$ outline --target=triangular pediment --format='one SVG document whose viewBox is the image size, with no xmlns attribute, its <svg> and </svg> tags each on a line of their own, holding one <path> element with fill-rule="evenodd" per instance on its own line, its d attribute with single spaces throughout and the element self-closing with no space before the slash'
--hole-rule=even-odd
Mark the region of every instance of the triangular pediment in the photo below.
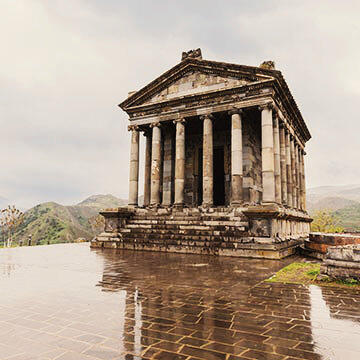
<svg viewBox="0 0 360 360">
<path fill-rule="evenodd" d="M 143 104 L 146 104 L 169 100 L 176 98 L 210 91 L 214 91 L 226 88 L 248 84 L 250 81 L 246 79 L 228 76 L 228 77 L 205 73 L 198 70 L 190 70 L 187 74 L 170 84 L 152 97 Z"/>
<path fill-rule="evenodd" d="M 149 105 L 193 95 L 237 87 L 271 79 L 273 77 L 266 74 L 256 73 L 253 70 L 254 68 L 214 62 L 200 60 L 200 61 L 187 62 L 181 63 L 168 71 L 140 90 L 134 93 L 120 105 L 124 109 L 135 106 Z M 230 67 L 225 65 L 231 65 Z"/>
</svg>

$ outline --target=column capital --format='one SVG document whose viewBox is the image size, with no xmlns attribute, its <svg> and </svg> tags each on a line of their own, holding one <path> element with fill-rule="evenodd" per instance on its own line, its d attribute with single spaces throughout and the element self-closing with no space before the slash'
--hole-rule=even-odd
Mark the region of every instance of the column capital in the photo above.
<svg viewBox="0 0 360 360">
<path fill-rule="evenodd" d="M 150 128 L 146 128 L 141 130 L 143 132 L 143 136 L 148 137 L 152 135 L 151 132 Z"/>
<path fill-rule="evenodd" d="M 272 113 L 274 118 L 276 117 L 280 122 L 280 112 L 279 108 L 274 105 L 272 105 L 273 107 L 273 113 Z"/>
<path fill-rule="evenodd" d="M 139 126 L 137 125 L 129 125 L 128 127 L 128 131 L 139 131 Z"/>
<path fill-rule="evenodd" d="M 267 102 L 269 103 L 262 104 L 258 106 L 258 109 L 261 111 L 266 109 L 269 110 L 275 109 L 274 104 L 273 102 Z"/>
<path fill-rule="evenodd" d="M 181 123 L 185 124 L 186 123 L 186 119 L 184 118 L 181 118 L 173 120 L 173 122 L 176 126 L 176 123 Z"/>
<path fill-rule="evenodd" d="M 230 110 L 229 109 L 228 113 L 230 116 L 236 114 L 242 115 L 244 112 L 245 111 L 241 108 L 234 108 Z"/>
<path fill-rule="evenodd" d="M 203 120 L 207 119 L 214 120 L 214 116 L 211 114 L 204 114 L 206 115 L 202 115 L 201 114 L 200 119 Z"/>
<path fill-rule="evenodd" d="M 280 117 L 279 120 L 279 127 L 281 128 L 285 128 L 283 129 L 287 130 L 287 128 L 285 123 Z"/>
<path fill-rule="evenodd" d="M 161 126 L 161 124 L 158 120 L 157 122 L 154 122 L 150 124 L 150 128 L 159 127 Z"/>
</svg>

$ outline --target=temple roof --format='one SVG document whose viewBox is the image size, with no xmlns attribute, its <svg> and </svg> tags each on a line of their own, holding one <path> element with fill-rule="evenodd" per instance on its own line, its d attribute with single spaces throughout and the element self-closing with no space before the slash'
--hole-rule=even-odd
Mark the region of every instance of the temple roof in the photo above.
<svg viewBox="0 0 360 360">
<path fill-rule="evenodd" d="M 309 140 L 311 136 L 299 109 L 281 72 L 274 69 L 274 62 L 265 62 L 259 67 L 206 60 L 202 59 L 201 52 L 197 49 L 182 55 L 182 61 L 158 77 L 140 90 L 131 93 L 128 98 L 119 105 L 124 111 L 129 112 L 135 108 L 153 106 L 156 104 L 162 105 L 175 99 L 184 99 L 195 95 L 212 93 L 234 88 L 239 88 L 253 84 L 264 84 L 273 86 L 281 101 L 288 112 L 298 125 L 296 127 L 300 130 L 305 141 Z M 191 80 L 192 87 L 187 85 L 191 82 L 187 80 Z"/>
</svg>

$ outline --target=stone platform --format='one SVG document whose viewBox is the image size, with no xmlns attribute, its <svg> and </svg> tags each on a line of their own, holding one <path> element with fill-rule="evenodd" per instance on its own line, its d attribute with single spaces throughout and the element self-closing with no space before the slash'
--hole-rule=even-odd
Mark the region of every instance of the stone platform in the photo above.
<svg viewBox="0 0 360 360">
<path fill-rule="evenodd" d="M 307 233 L 310 219 L 306 214 L 282 209 L 272 206 L 255 206 L 243 208 L 186 208 L 182 209 L 170 208 L 147 209 L 141 208 L 121 208 L 100 212 L 105 218 L 105 230 L 90 243 L 92 248 L 110 248 L 185 253 L 257 258 L 280 259 L 295 253 L 297 248 L 302 244 Z"/>
</svg>

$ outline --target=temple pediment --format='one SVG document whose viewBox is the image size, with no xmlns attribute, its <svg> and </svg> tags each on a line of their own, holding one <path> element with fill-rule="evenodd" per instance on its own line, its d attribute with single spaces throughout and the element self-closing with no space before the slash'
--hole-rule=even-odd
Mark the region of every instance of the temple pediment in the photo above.
<svg viewBox="0 0 360 360">
<path fill-rule="evenodd" d="M 273 79 L 274 77 L 267 73 L 255 72 L 253 67 L 249 67 L 194 59 L 186 59 L 162 75 L 140 90 L 131 94 L 120 106 L 125 110 L 130 107 L 137 106 L 144 106 L 203 93 L 214 92 L 259 82 Z"/>
<path fill-rule="evenodd" d="M 145 104 L 168 100 L 176 98 L 201 93 L 211 91 L 215 91 L 236 86 L 246 85 L 250 82 L 249 80 L 242 78 L 220 76 L 215 74 L 208 74 L 200 71 L 192 70 L 187 74 L 172 83 L 157 93 L 144 103 Z"/>
</svg>

